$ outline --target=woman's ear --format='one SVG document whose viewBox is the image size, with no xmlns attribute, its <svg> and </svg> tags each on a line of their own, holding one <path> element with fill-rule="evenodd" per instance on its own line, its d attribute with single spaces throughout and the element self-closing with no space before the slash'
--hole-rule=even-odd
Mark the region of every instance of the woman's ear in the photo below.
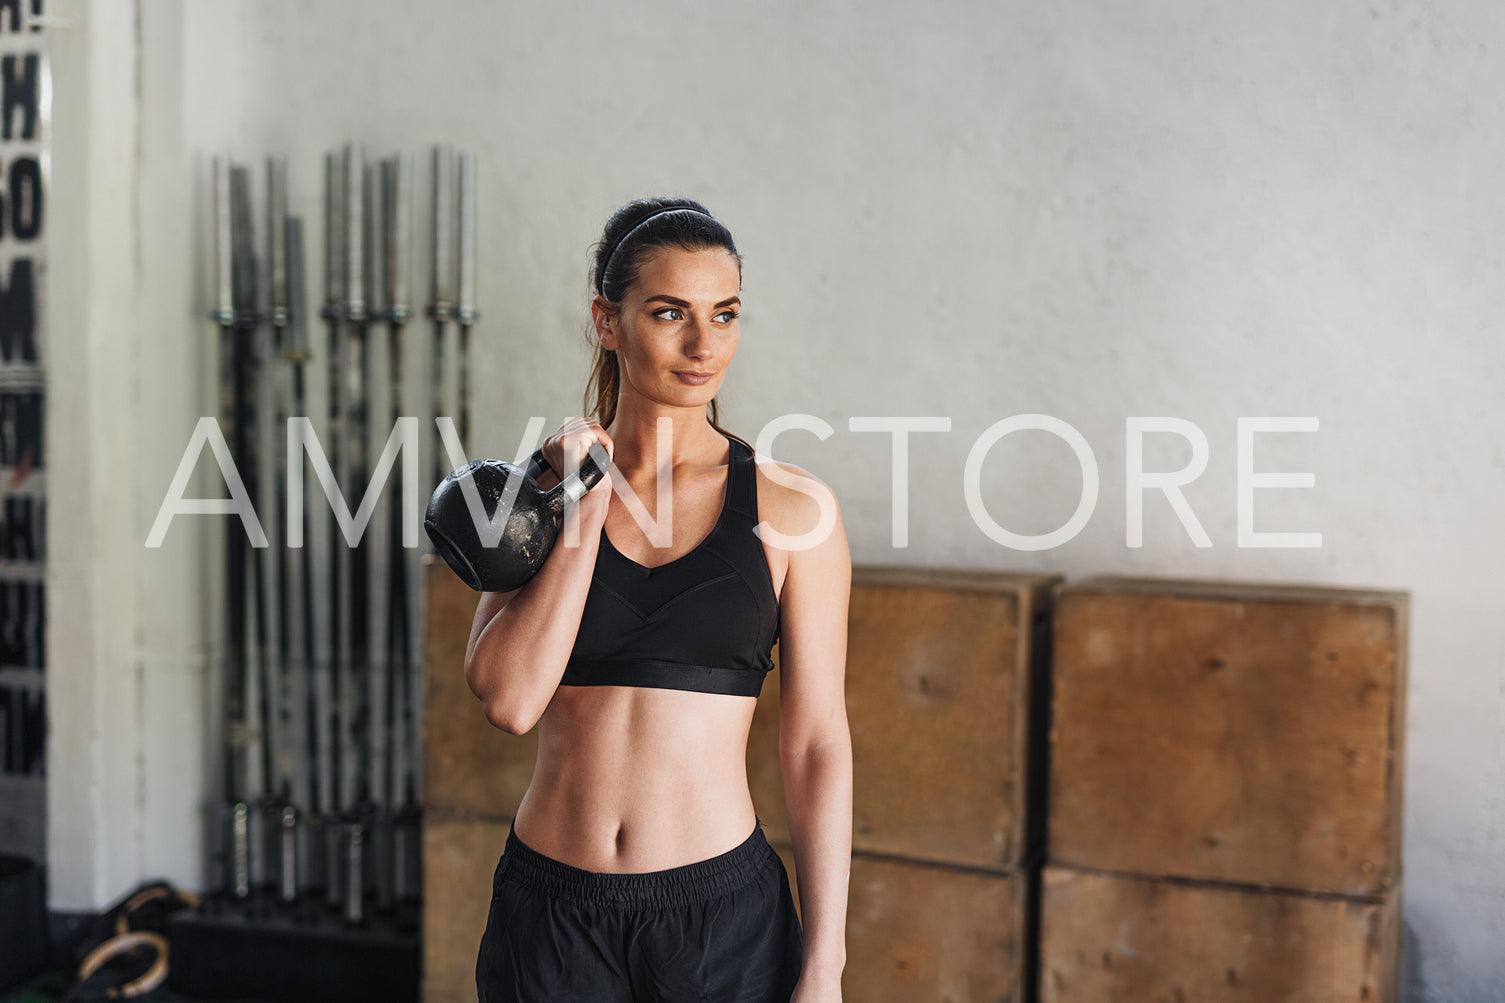
<svg viewBox="0 0 1505 1003">
<path fill-rule="evenodd" d="M 617 313 L 616 308 L 601 296 L 597 296 L 592 302 L 591 307 L 593 323 L 597 336 L 603 348 L 609 351 L 616 351 L 619 343 L 615 321 Z"/>
</svg>

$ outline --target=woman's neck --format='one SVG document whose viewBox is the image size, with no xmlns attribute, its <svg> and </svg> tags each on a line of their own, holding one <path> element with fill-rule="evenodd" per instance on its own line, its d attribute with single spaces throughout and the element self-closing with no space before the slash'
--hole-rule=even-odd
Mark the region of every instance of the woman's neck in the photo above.
<svg viewBox="0 0 1505 1003">
<path fill-rule="evenodd" d="M 670 408 L 659 405 L 638 406 L 623 400 L 607 433 L 613 438 L 613 462 L 625 472 L 647 467 L 660 468 L 659 449 L 669 452 L 668 462 L 675 468 L 685 464 L 713 464 L 721 461 L 724 455 L 726 438 L 711 426 L 705 408 Z"/>
</svg>

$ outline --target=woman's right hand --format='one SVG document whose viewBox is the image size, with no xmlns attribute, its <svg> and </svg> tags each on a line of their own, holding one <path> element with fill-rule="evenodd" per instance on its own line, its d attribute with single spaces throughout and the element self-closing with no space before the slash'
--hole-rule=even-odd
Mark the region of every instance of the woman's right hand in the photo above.
<svg viewBox="0 0 1505 1003">
<path fill-rule="evenodd" d="M 577 416 L 568 419 L 544 441 L 542 448 L 545 459 L 561 478 L 580 466 L 592 445 L 599 443 L 606 451 L 609 458 L 613 456 L 614 444 L 610 436 L 597 421 Z M 589 528 L 597 530 L 604 522 L 611 495 L 611 475 L 609 469 L 600 480 L 577 504 L 581 517 Z"/>
<path fill-rule="evenodd" d="M 614 444 L 604 428 L 594 420 L 578 417 L 572 417 L 563 422 L 555 432 L 546 438 L 541 448 L 547 462 L 561 477 L 578 467 L 583 460 L 592 444 L 598 442 L 607 450 L 608 456 L 613 455 Z"/>
</svg>

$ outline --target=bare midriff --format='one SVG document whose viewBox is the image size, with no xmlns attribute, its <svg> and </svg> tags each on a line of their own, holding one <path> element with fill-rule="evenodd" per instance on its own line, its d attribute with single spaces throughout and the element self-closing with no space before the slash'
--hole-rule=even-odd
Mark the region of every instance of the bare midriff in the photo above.
<svg viewBox="0 0 1505 1003">
<path fill-rule="evenodd" d="M 514 827 L 517 838 L 533 850 L 573 867 L 599 873 L 642 873 L 669 869 L 715 857 L 741 845 L 757 824 L 746 778 L 746 743 L 756 699 L 749 697 L 664 689 L 616 686 L 560 686 L 538 723 L 539 748 L 532 781 L 520 804 Z"/>
</svg>

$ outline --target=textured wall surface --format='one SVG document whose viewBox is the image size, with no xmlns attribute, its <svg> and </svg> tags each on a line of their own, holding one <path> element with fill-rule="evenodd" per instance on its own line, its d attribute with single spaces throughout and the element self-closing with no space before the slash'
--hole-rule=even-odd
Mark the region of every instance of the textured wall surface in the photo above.
<svg viewBox="0 0 1505 1003">
<path fill-rule="evenodd" d="M 450 140 L 479 154 L 482 286 L 472 455 L 514 455 L 529 415 L 556 423 L 580 407 L 588 249 L 610 209 L 637 194 L 681 191 L 701 197 L 730 224 L 745 255 L 742 352 L 723 393 L 730 426 L 748 438 L 783 413 L 809 412 L 832 426 L 829 439 L 791 431 L 774 448 L 835 487 L 857 561 L 1086 574 L 1104 572 L 1346 584 L 1411 590 L 1413 599 L 1404 871 L 1410 1000 L 1505 1000 L 1505 621 L 1499 567 L 1505 558 L 1502 291 L 1505 11 L 1485 2 L 1265 3 L 767 3 L 734 8 L 682 2 L 544 4 L 139 0 L 130 18 L 113 2 L 72 1 L 79 86 L 58 84 L 50 336 L 61 358 L 75 337 L 79 364 L 54 367 L 52 470 L 81 463 L 77 502 L 54 512 L 54 541 L 72 524 L 88 534 L 51 556 L 57 587 L 73 583 L 95 628 L 62 640 L 63 602 L 53 605 L 54 786 L 50 816 L 55 908 L 99 906 L 150 873 L 192 880 L 200 869 L 198 801 L 214 770 L 194 733 L 212 699 L 202 680 L 215 618 L 199 587 L 218 559 L 215 534 L 185 522 L 158 552 L 140 547 L 198 414 L 212 413 L 202 184 L 210 154 L 290 156 L 293 209 L 317 219 L 322 152 L 353 139 L 376 155 Z M 968 509 L 964 477 L 970 448 L 994 422 L 1018 413 L 1046 413 L 1078 429 L 1096 457 L 1096 508 L 1075 538 L 1049 550 L 1017 551 L 986 536 Z M 1084 479 L 1071 449 L 1046 431 L 1024 431 L 993 447 L 977 485 L 990 517 L 1017 533 L 1047 533 L 1071 517 Z M 1129 546 L 1127 420 L 1144 416 L 1182 419 L 1206 434 L 1206 468 L 1182 492 L 1211 546 L 1202 548 L 1161 492 L 1144 495 L 1143 546 Z M 1317 418 L 1320 430 L 1257 435 L 1253 470 L 1312 472 L 1314 487 L 1249 492 L 1254 530 L 1322 533 L 1317 549 L 1239 547 L 1238 420 L 1261 415 Z M 894 547 L 890 437 L 850 429 L 854 416 L 945 416 L 951 429 L 910 438 L 907 548 Z M 1159 431 L 1145 437 L 1143 469 L 1177 471 L 1194 456 L 1186 438 Z"/>
</svg>

